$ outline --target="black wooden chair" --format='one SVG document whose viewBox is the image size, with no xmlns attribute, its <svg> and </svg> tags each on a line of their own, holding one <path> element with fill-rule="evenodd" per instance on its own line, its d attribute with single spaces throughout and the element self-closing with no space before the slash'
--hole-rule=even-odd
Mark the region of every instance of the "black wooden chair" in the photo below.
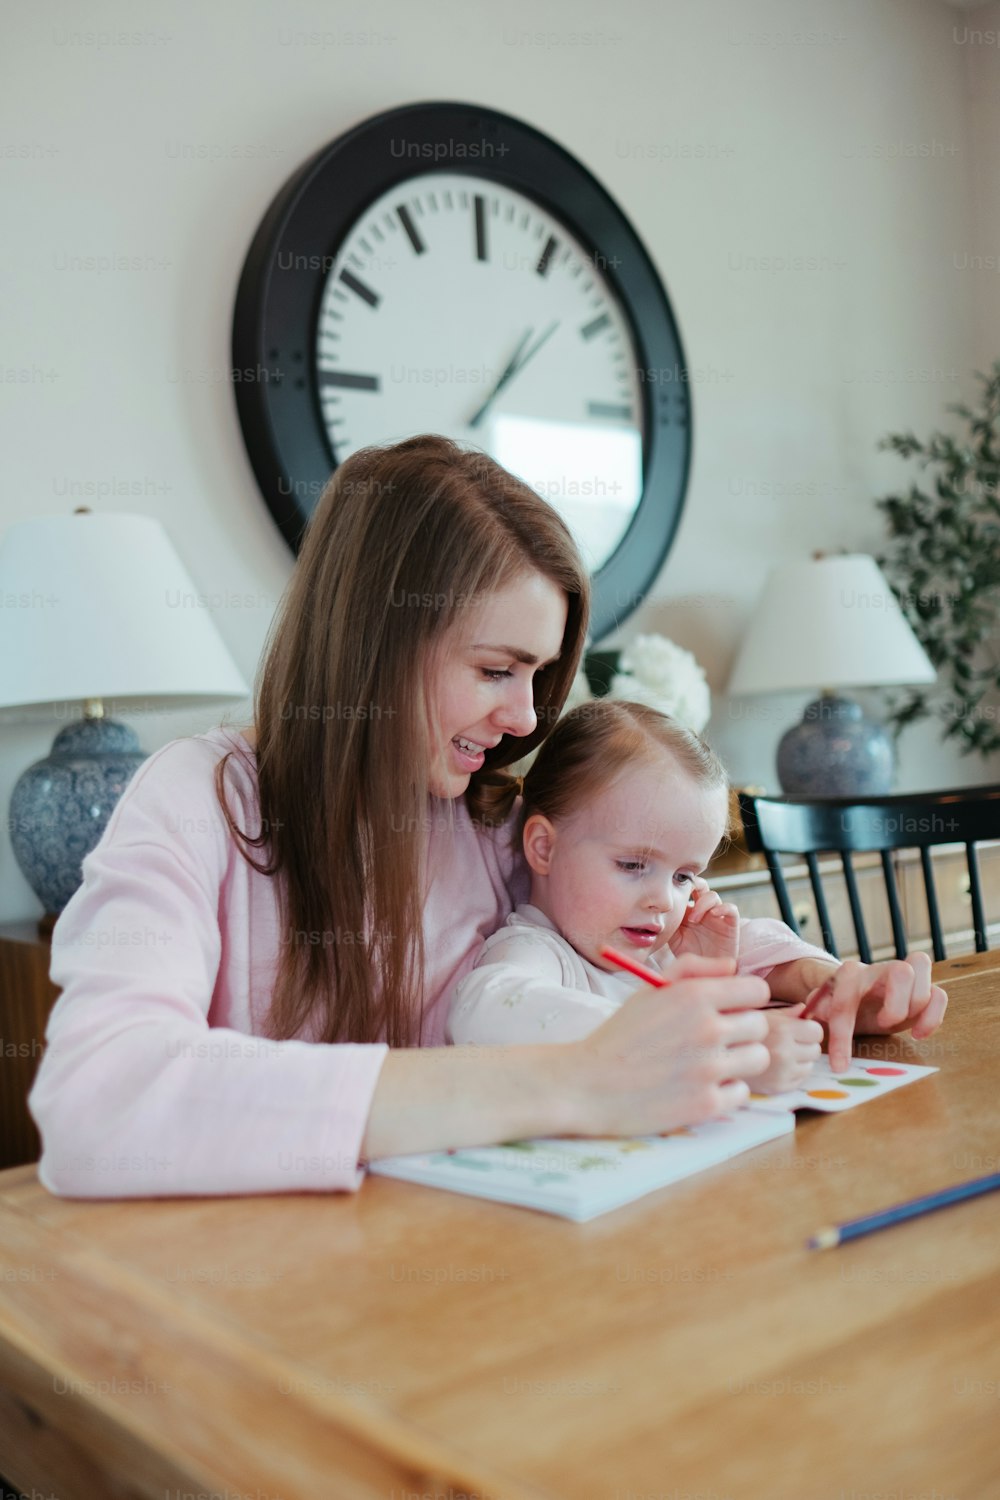
<svg viewBox="0 0 1000 1500">
<path fill-rule="evenodd" d="M 783 920 L 798 933 L 779 854 L 804 855 L 822 932 L 822 945 L 838 957 L 816 855 L 839 852 L 861 961 L 871 962 L 871 950 L 851 854 L 866 851 L 880 852 L 896 956 L 903 957 L 907 951 L 907 938 L 891 852 L 900 849 L 919 849 L 935 961 L 946 957 L 930 855 L 931 846 L 953 843 L 965 843 L 976 952 L 988 947 L 979 868 L 975 845 L 979 840 L 1000 839 L 1000 786 L 985 786 L 934 793 L 917 793 L 869 798 L 812 799 L 801 796 L 773 797 L 738 793 L 748 850 L 764 854 Z"/>
</svg>

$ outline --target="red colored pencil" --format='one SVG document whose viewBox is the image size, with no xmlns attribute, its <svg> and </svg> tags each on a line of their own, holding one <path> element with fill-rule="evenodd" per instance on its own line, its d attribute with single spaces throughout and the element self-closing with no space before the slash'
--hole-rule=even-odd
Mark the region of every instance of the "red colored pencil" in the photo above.
<svg viewBox="0 0 1000 1500">
<path fill-rule="evenodd" d="M 657 988 L 668 987 L 672 981 L 655 972 L 609 946 L 604 946 L 600 951 L 601 956 Z"/>
</svg>

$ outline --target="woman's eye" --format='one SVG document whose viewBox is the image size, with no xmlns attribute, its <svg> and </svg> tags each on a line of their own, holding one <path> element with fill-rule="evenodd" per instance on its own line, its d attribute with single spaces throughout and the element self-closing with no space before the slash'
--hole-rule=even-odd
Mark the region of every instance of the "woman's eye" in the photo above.
<svg viewBox="0 0 1000 1500">
<path fill-rule="evenodd" d="M 489 682 L 498 682 L 510 677 L 512 675 L 510 671 L 506 669 L 498 669 L 482 668 L 483 675 Z"/>
</svg>

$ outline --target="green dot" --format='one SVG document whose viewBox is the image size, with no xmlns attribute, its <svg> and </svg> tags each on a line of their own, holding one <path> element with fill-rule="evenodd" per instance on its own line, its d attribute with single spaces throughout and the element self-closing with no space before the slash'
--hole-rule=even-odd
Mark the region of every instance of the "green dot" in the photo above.
<svg viewBox="0 0 1000 1500">
<path fill-rule="evenodd" d="M 865 1088 L 870 1087 L 878 1087 L 876 1080 L 872 1079 L 848 1078 L 839 1078 L 835 1081 L 844 1086 Z"/>
</svg>

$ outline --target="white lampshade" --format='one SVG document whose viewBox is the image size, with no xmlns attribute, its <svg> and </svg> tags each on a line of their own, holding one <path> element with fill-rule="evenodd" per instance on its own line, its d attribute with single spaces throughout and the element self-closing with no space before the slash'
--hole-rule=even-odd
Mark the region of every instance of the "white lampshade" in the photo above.
<svg viewBox="0 0 1000 1500">
<path fill-rule="evenodd" d="M 191 579 L 158 520 L 133 515 L 84 512 L 25 520 L 9 527 L 0 546 L 0 706 L 60 704 L 102 698 L 127 711 L 128 705 L 183 707 L 208 699 L 246 698 L 250 690 L 222 640 Z"/>
<path fill-rule="evenodd" d="M 903 615 L 886 579 L 870 555 L 845 555 L 793 562 L 772 570 L 753 615 L 728 685 L 730 694 L 778 693 L 786 691 L 931 683 L 937 673 Z"/>
</svg>

